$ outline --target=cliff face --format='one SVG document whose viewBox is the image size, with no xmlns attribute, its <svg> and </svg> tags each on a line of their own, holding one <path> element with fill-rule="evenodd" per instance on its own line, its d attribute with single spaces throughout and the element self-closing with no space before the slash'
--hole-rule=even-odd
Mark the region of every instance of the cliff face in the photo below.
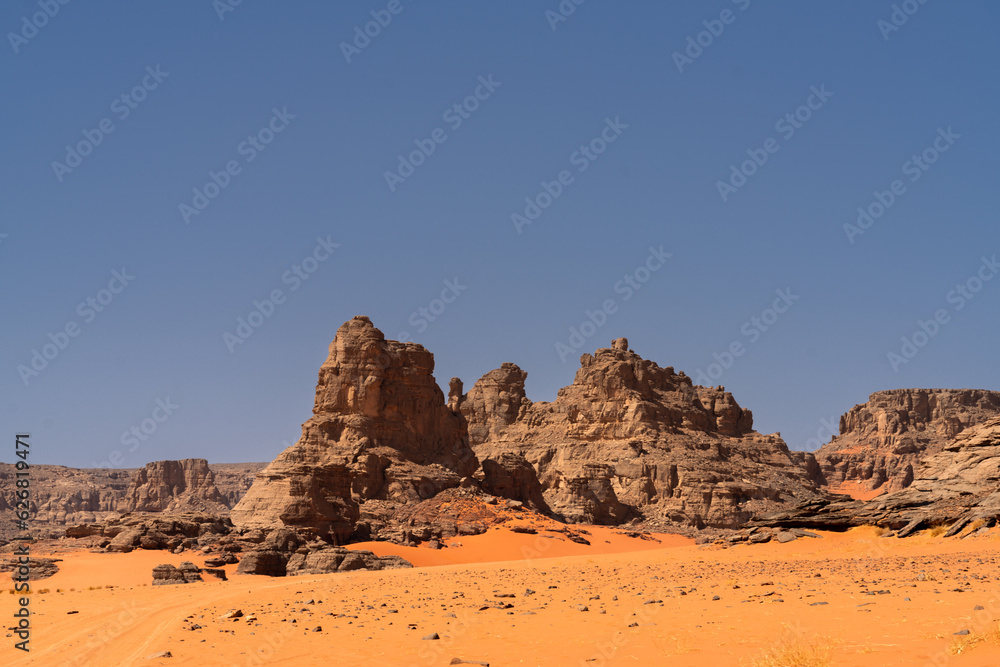
<svg viewBox="0 0 1000 667">
<path fill-rule="evenodd" d="M 465 421 L 448 407 L 433 375 L 433 356 L 420 345 L 387 340 L 367 317 L 356 317 L 340 327 L 329 349 L 329 356 L 320 369 L 312 418 L 304 424 L 301 438 L 259 474 L 254 484 L 230 514 L 235 524 L 250 527 L 288 526 L 313 532 L 318 537 L 341 543 L 354 535 L 358 537 L 380 536 L 398 507 L 429 498 L 446 489 L 456 487 L 476 470 L 479 462 L 469 447 Z"/>
<path fill-rule="evenodd" d="M 810 474 L 811 456 L 793 457 L 780 437 L 753 432 L 751 411 L 742 409 L 727 391 L 693 385 L 690 377 L 643 359 L 629 349 L 626 339 L 617 339 L 611 346 L 583 356 L 573 384 L 560 390 L 556 401 L 532 403 L 524 396 L 525 373 L 511 363 L 486 374 L 461 401 L 461 410 L 469 424 L 470 440 L 487 473 L 491 467 L 510 467 L 510 457 L 523 458 L 535 469 L 546 505 L 556 514 L 575 521 L 616 524 L 633 517 L 689 526 L 737 527 L 753 515 L 817 496 L 814 474 Z"/>
<path fill-rule="evenodd" d="M 992 418 L 981 424 L 968 427 L 939 447 L 938 451 L 914 462 L 914 480 L 907 488 L 889 493 L 868 501 L 856 500 L 815 501 L 793 509 L 759 517 L 753 522 L 760 525 L 787 527 L 810 527 L 836 529 L 872 524 L 898 531 L 897 536 L 904 537 L 919 529 L 939 525 L 948 525 L 945 537 L 995 526 L 1000 516 L 1000 418 Z"/>
<path fill-rule="evenodd" d="M 39 536 L 61 536 L 66 526 L 100 522 L 116 517 L 123 513 L 155 507 L 169 511 L 199 511 L 207 509 L 223 514 L 241 497 L 252 481 L 254 474 L 265 466 L 259 463 L 206 465 L 203 459 L 189 459 L 178 461 L 163 461 L 149 464 L 143 469 L 81 469 L 41 464 L 31 465 L 32 531 Z M 0 463 L 0 511 L 11 511 L 16 471 L 13 465 Z M 0 523 L 0 539 L 14 535 L 12 522 Z"/>
<path fill-rule="evenodd" d="M 195 510 L 221 512 L 230 509 L 227 500 L 215 485 L 215 476 L 205 459 L 185 459 L 180 461 L 161 461 L 150 463 L 135 473 L 119 507 L 122 511 L 163 512 L 182 510 Z"/>
<path fill-rule="evenodd" d="M 916 478 L 916 467 L 920 458 L 938 453 L 957 435 L 968 427 L 982 423 L 1000 414 L 1000 392 L 975 390 L 915 389 L 899 389 L 872 393 L 867 403 L 856 406 L 840 418 L 840 434 L 814 453 L 830 489 L 862 497 L 900 490 L 909 486 Z"/>
</svg>

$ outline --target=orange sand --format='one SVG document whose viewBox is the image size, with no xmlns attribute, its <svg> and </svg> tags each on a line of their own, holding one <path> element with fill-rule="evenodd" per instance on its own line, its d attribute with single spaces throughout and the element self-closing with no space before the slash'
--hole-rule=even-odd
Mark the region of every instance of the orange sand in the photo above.
<svg viewBox="0 0 1000 667">
<path fill-rule="evenodd" d="M 861 482 L 851 481 L 845 481 L 839 485 L 830 489 L 830 492 L 848 495 L 856 500 L 870 500 L 885 493 L 885 489 L 881 488 L 873 490 L 866 488 Z"/>
<path fill-rule="evenodd" d="M 61 572 L 37 585 L 51 591 L 32 597 L 32 653 L 26 658 L 6 637 L 0 656 L 4 665 L 360 665 L 445 666 L 455 657 L 493 665 L 775 665 L 799 663 L 754 663 L 770 649 L 814 643 L 829 654 L 832 666 L 949 665 L 1000 665 L 1000 644 L 987 639 L 963 648 L 958 643 L 997 628 L 1000 615 L 1000 534 L 963 539 L 918 535 L 907 539 L 879 538 L 873 529 L 857 529 L 844 534 L 822 533 L 822 538 L 728 548 L 683 544 L 683 538 L 670 538 L 659 545 L 606 528 L 587 527 L 592 546 L 495 529 L 484 535 L 446 540 L 464 545 L 440 550 L 375 545 L 381 553 L 399 553 L 427 565 L 413 569 L 280 578 L 234 575 L 230 581 L 159 587 L 144 585 L 154 564 L 200 558 L 156 552 L 64 555 Z M 256 621 L 218 619 L 232 607 L 257 616 Z M 146 660 L 146 655 L 169 649 L 173 658 Z M 85 590 L 102 582 L 117 584 L 113 589 Z M 436 632 L 440 640 L 421 639 Z M 509 560 L 485 563 L 492 556 Z M 970 636 L 953 635 L 968 628 Z"/>
</svg>

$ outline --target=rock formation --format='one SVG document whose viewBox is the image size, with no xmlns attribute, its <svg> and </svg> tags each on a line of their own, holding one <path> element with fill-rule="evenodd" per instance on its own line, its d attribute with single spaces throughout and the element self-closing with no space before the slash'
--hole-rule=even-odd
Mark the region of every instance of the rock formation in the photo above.
<svg viewBox="0 0 1000 667">
<path fill-rule="evenodd" d="M 58 572 L 59 566 L 55 563 L 62 562 L 62 558 L 51 558 L 29 557 L 27 565 L 28 571 L 27 580 L 34 581 L 48 578 Z M 0 572 L 10 572 L 10 578 L 15 581 L 23 581 L 23 575 L 21 569 L 25 564 L 21 562 L 19 556 L 4 558 L 0 558 Z"/>
<path fill-rule="evenodd" d="M 307 542 L 300 533 L 290 529 L 278 528 L 270 533 L 256 549 L 245 554 L 239 562 L 237 574 L 258 574 L 270 576 L 281 576 L 343 572 L 357 570 L 379 570 L 413 567 L 409 562 L 397 556 L 378 557 L 374 553 L 364 550 L 352 550 L 327 544 L 318 540 Z"/>
<path fill-rule="evenodd" d="M 60 534 L 65 524 L 94 522 L 116 515 L 120 503 L 134 470 L 90 469 L 77 469 L 60 466 L 39 464 L 31 466 L 31 497 L 33 513 L 31 525 L 33 534 L 42 537 Z M 13 511 L 16 471 L 12 464 L 0 464 L 0 510 L 6 515 Z M 0 537 L 9 536 L 14 526 L 13 521 L 0 522 Z"/>
<path fill-rule="evenodd" d="M 181 461 L 167 461 L 150 464 L 144 469 L 81 469 L 42 464 L 32 465 L 32 533 L 39 537 L 57 537 L 63 534 L 66 526 L 101 522 L 147 506 L 151 511 L 156 504 L 150 504 L 150 492 L 164 498 L 168 511 L 209 511 L 215 513 L 227 513 L 251 485 L 254 475 L 266 465 L 262 463 L 228 464 L 208 464 L 208 471 L 193 471 L 202 464 L 191 464 L 197 458 Z M 0 463 L 0 512 L 12 511 L 11 500 L 14 494 L 15 470 L 13 465 Z M 162 472 L 178 465 L 185 470 L 191 470 L 191 478 L 180 475 L 184 482 L 168 484 Z M 12 537 L 14 523 L 0 521 L 0 538 Z M 213 475 L 215 491 L 199 482 L 192 483 L 196 477 L 205 480 Z M 202 503 L 200 498 L 215 498 L 212 503 Z M 134 478 L 144 476 L 145 482 L 139 482 Z M 180 494 L 174 495 L 175 489 L 180 489 Z"/>
<path fill-rule="evenodd" d="M 695 386 L 687 375 L 643 359 L 629 349 L 627 339 L 616 339 L 611 346 L 583 356 L 573 384 L 560 390 L 555 401 L 532 403 L 524 394 L 525 372 L 509 362 L 483 376 L 459 403 L 469 425 L 470 441 L 482 463 L 484 483 L 495 488 L 515 488 L 513 495 L 537 505 L 532 484 L 517 461 L 526 461 L 536 473 L 544 505 L 558 517 L 579 522 L 617 524 L 632 518 L 684 526 L 737 527 L 756 514 L 821 496 L 810 471 L 811 455 L 793 456 L 779 436 L 753 432 L 751 411 L 742 409 L 725 389 Z"/>
<path fill-rule="evenodd" d="M 947 536 L 994 525 L 1000 517 L 1000 416 L 961 431 L 935 453 L 924 457 L 915 464 L 915 480 L 906 488 L 867 501 L 842 499 L 833 501 L 824 499 L 806 503 L 793 509 L 757 517 L 752 524 L 773 527 L 821 528 L 839 530 L 854 526 L 871 524 L 897 531 L 901 538 L 919 529 L 934 526 L 948 526 Z"/>
<path fill-rule="evenodd" d="M 89 538 L 93 545 L 112 551 L 127 553 L 137 548 L 152 550 L 164 549 L 191 548 L 219 542 L 219 538 L 230 533 L 233 527 L 228 518 L 214 515 L 193 513 L 166 514 L 156 513 L 129 513 L 103 522 L 73 526 L 65 529 L 65 536 L 71 538 Z"/>
<path fill-rule="evenodd" d="M 312 417 L 303 426 L 301 439 L 265 468 L 231 514 L 234 524 L 250 528 L 294 527 L 340 545 L 351 538 L 379 538 L 396 509 L 432 497 L 445 489 L 457 487 L 478 468 L 478 462 L 470 447 L 463 417 L 449 408 L 433 376 L 433 355 L 420 345 L 387 340 L 367 317 L 356 317 L 341 326 L 329 348 L 329 356 L 320 369 Z"/>
<path fill-rule="evenodd" d="M 170 564 L 162 564 L 153 568 L 152 573 L 154 586 L 159 585 L 164 585 L 185 584 L 203 581 L 200 569 L 192 563 L 188 561 L 183 561 L 178 568 Z"/>
<path fill-rule="evenodd" d="M 185 459 L 178 461 L 159 461 L 148 464 L 134 475 L 120 507 L 123 511 L 158 512 L 169 512 L 179 510 L 224 511 L 229 509 L 227 501 L 215 484 L 215 477 L 205 459 Z"/>
<path fill-rule="evenodd" d="M 898 491 L 909 486 L 915 479 L 915 466 L 921 457 L 938 453 L 962 430 L 1000 415 L 1000 393 L 980 390 L 899 389 L 872 393 L 867 403 L 856 406 L 840 418 L 840 433 L 815 453 L 829 488 L 833 491 L 869 498 L 873 493 Z"/>
</svg>

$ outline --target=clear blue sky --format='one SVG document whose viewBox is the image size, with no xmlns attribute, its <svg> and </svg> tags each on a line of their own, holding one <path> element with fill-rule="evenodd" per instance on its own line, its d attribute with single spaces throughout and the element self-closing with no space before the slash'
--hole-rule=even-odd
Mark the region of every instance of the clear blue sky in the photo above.
<svg viewBox="0 0 1000 667">
<path fill-rule="evenodd" d="M 36 2 L 17 0 L 0 7 L 0 74 L 3 80 L 0 245 L 0 419 L 5 437 L 30 429 L 35 463 L 141 465 L 150 460 L 198 456 L 217 462 L 271 460 L 310 417 L 316 376 L 338 325 L 365 313 L 392 339 L 404 333 L 434 352 L 439 383 L 459 375 L 467 385 L 507 360 L 527 370 L 529 398 L 548 401 L 573 378 L 580 356 L 625 335 L 638 354 L 695 376 L 735 343 L 742 355 L 710 381 L 732 391 L 763 432 L 780 431 L 792 448 L 813 447 L 824 423 L 881 389 L 900 387 L 1000 388 L 997 378 L 1000 280 L 985 282 L 970 300 L 949 291 L 996 270 L 980 264 L 999 252 L 998 5 L 988 2 L 927 2 L 892 31 L 892 1 L 822 3 L 584 1 L 564 22 L 546 16 L 559 2 L 265 2 L 249 0 L 222 14 L 210 0 L 163 3 L 68 3 L 49 19 Z M 245 342 L 223 337 L 276 289 L 284 299 Z M 888 357 L 937 313 L 944 323 L 896 370 Z M 895 201 L 851 243 L 844 228 L 877 199 Z M 374 12 L 389 23 L 360 48 L 346 49 Z M 753 155 L 766 162 L 732 189 L 718 186 Z M 581 340 L 570 335 L 609 299 L 612 313 Z M 434 153 L 386 180 L 418 143 Z M 512 214 L 526 215 L 526 197 L 548 206 L 529 224 L 514 225 Z M 52 339 L 48 362 L 36 375 L 24 372 Z M 688 63 L 674 57 L 705 32 Z M 928 150 L 934 164 L 907 162 Z M 422 324 L 421 307 L 439 314 Z"/>
</svg>

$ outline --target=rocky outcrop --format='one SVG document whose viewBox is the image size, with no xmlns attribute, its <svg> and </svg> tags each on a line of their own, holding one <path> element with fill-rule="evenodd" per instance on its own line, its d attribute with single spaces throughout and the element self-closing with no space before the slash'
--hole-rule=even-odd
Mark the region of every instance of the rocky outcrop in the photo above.
<svg viewBox="0 0 1000 667">
<path fill-rule="evenodd" d="M 231 514 L 234 523 L 249 528 L 291 527 L 340 545 L 355 535 L 377 539 L 386 513 L 432 497 L 446 489 L 457 487 L 478 468 L 478 461 L 469 446 L 464 418 L 449 408 L 433 376 L 433 355 L 420 345 L 387 340 L 367 317 L 356 317 L 339 328 L 319 373 L 313 416 L 303 426 L 301 439 L 265 468 Z"/>
<path fill-rule="evenodd" d="M 22 582 L 25 578 L 29 581 L 43 580 L 52 576 L 60 569 L 56 563 L 61 562 L 62 558 L 51 558 L 29 557 L 27 564 L 20 562 L 20 557 L 11 557 L 7 558 L 0 558 L 0 572 L 10 572 L 10 579 Z M 26 566 L 28 573 L 23 572 Z"/>
<path fill-rule="evenodd" d="M 502 364 L 500 368 L 490 371 L 477 381 L 472 389 L 459 402 L 461 411 L 468 421 L 469 437 L 471 443 L 483 443 L 524 416 L 531 403 L 525 395 L 525 382 L 527 374 L 516 365 L 508 362 Z"/>
<path fill-rule="evenodd" d="M 31 524 L 32 533 L 39 537 L 53 537 L 61 534 L 65 525 L 98 521 L 117 515 L 119 506 L 134 470 L 95 469 L 80 469 L 34 463 L 31 467 L 31 498 L 33 514 Z M 16 475 L 15 465 L 0 463 L 0 510 L 6 515 L 13 510 Z M 0 537 L 9 536 L 14 525 L 13 521 L 0 522 Z"/>
<path fill-rule="evenodd" d="M 170 564 L 162 564 L 153 568 L 152 573 L 154 586 L 159 585 L 168 585 L 194 583 L 203 581 L 201 574 L 201 570 L 192 563 L 188 561 L 183 561 L 178 568 Z"/>
<path fill-rule="evenodd" d="M 379 570 L 413 567 L 409 562 L 397 556 L 378 557 L 374 553 L 364 550 L 353 550 L 330 545 L 320 541 L 307 542 L 301 533 L 288 529 L 280 528 L 273 531 L 258 548 L 245 554 L 240 561 L 237 570 L 237 574 L 255 574 L 271 576 L 284 576 L 341 572 L 357 570 Z"/>
<path fill-rule="evenodd" d="M 915 467 L 920 458 L 938 453 L 958 434 L 965 429 L 1000 415 L 1000 392 L 975 390 L 919 389 L 899 389 L 872 393 L 867 402 L 854 407 L 840 419 L 839 434 L 815 453 L 829 489 L 863 498 L 877 494 L 901 490 L 911 485 L 916 477 Z"/>
<path fill-rule="evenodd" d="M 176 496 L 172 490 L 180 486 L 158 483 L 154 492 L 148 483 L 136 483 L 135 477 L 145 475 L 147 480 L 168 481 L 159 471 L 171 465 L 191 468 L 190 460 L 152 463 L 144 469 L 81 469 L 42 464 L 32 465 L 32 531 L 35 536 L 45 538 L 62 536 L 67 526 L 100 522 L 117 517 L 122 513 L 148 507 L 152 512 L 157 503 L 150 503 L 150 492 L 164 499 L 169 511 L 206 511 L 224 513 L 240 499 L 252 483 L 254 475 L 266 465 L 262 463 L 228 464 L 208 464 L 208 472 L 201 471 L 196 474 L 205 480 L 210 474 L 214 477 L 215 492 L 201 487 L 184 473 L 183 490 Z M 0 463 L 0 512 L 12 511 L 11 500 L 14 496 L 15 470 L 13 465 Z M 13 536 L 13 522 L 0 522 L 0 538 Z M 212 503 L 201 503 L 203 497 L 216 498 Z"/>
<path fill-rule="evenodd" d="M 838 530 L 861 525 L 875 525 L 896 531 L 901 538 L 919 529 L 934 526 L 948 526 L 945 537 L 994 525 L 1000 520 L 1000 418 L 993 418 L 982 424 L 962 430 L 937 452 L 921 459 L 915 465 L 915 480 L 906 488 L 866 501 L 845 499 L 813 501 L 792 509 L 758 517 L 752 523 L 756 525 L 775 527 L 820 528 Z"/>
<path fill-rule="evenodd" d="M 230 509 L 235 506 L 252 485 L 257 473 L 265 467 L 267 463 L 210 463 L 209 467 L 214 476 L 215 486 L 223 497 L 226 508 Z"/>
<path fill-rule="evenodd" d="M 695 386 L 688 376 L 642 358 L 630 350 L 626 339 L 616 339 L 611 346 L 583 356 L 573 384 L 560 390 L 555 401 L 531 403 L 524 395 L 525 373 L 512 363 L 483 375 L 459 404 L 469 424 L 470 442 L 483 462 L 484 483 L 529 487 L 513 493 L 531 498 L 530 481 L 512 483 L 507 475 L 488 470 L 489 461 L 503 462 L 514 456 L 528 461 L 536 473 L 545 505 L 557 516 L 576 522 L 615 524 L 634 518 L 654 523 L 699 527 L 737 527 L 756 514 L 823 496 L 816 486 L 811 455 L 793 456 L 779 436 L 753 432 L 751 411 L 742 409 L 725 389 Z"/>
<path fill-rule="evenodd" d="M 537 474 L 533 466 L 523 456 L 503 451 L 495 458 L 486 458 L 481 463 L 481 472 L 476 474 L 482 478 L 481 488 L 487 493 L 522 502 L 527 507 L 548 514 L 550 510 L 545 500 Z"/>
<path fill-rule="evenodd" d="M 227 498 L 221 494 L 215 483 L 215 476 L 205 459 L 185 459 L 178 461 L 160 461 L 149 463 L 134 475 L 123 499 L 119 506 L 122 511 L 157 512 L 169 512 L 185 510 L 211 511 L 218 512 L 228 510 Z"/>
<path fill-rule="evenodd" d="M 100 523 L 74 526 L 65 529 L 65 537 L 89 539 L 94 545 L 110 551 L 126 553 L 138 548 L 150 550 L 188 548 L 217 543 L 221 537 L 228 535 L 233 527 L 228 517 L 204 514 L 186 513 L 167 515 L 156 513 L 134 513 L 112 518 Z"/>
</svg>

